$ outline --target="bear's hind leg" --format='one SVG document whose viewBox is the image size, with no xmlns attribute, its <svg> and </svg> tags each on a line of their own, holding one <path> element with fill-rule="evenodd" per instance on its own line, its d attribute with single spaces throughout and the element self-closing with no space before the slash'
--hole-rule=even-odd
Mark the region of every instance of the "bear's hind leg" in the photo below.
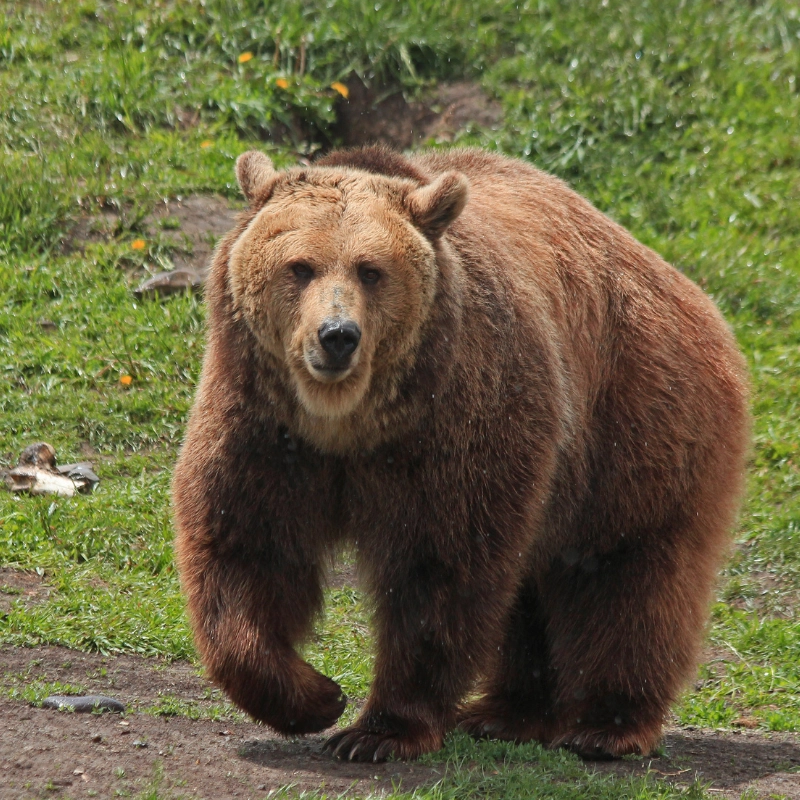
<svg viewBox="0 0 800 800">
<path fill-rule="evenodd" d="M 557 559 L 544 581 L 542 596 L 547 605 L 550 651 L 557 682 L 554 707 L 556 732 L 551 745 L 567 747 L 585 758 L 599 759 L 651 753 L 659 741 L 664 719 L 693 668 L 703 631 L 716 562 L 714 548 L 686 546 L 685 542 L 703 542 L 703 530 L 688 531 L 666 530 L 606 554 L 587 553 L 577 556 L 569 550 L 566 559 Z"/>
<path fill-rule="evenodd" d="M 555 676 L 549 665 L 545 618 L 533 579 L 529 579 L 522 587 L 507 622 L 505 639 L 495 665 L 483 686 L 484 695 L 462 708 L 459 718 L 459 727 L 476 738 L 490 738 L 519 742 L 537 741 L 548 743 L 554 734 L 553 695 Z"/>
</svg>

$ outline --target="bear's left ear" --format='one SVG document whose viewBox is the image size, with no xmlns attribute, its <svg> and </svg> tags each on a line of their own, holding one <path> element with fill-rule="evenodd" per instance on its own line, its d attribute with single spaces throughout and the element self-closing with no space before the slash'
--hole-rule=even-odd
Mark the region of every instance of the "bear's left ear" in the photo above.
<svg viewBox="0 0 800 800">
<path fill-rule="evenodd" d="M 246 198 L 252 205 L 261 200 L 269 186 L 278 175 L 268 157 L 259 151 L 251 150 L 239 156 L 236 162 L 236 176 L 241 189 Z"/>
<path fill-rule="evenodd" d="M 406 199 L 406 205 L 414 223 L 418 227 L 431 239 L 438 239 L 450 224 L 457 218 L 467 203 L 469 192 L 469 185 L 465 176 L 457 172 L 448 172 L 438 177 L 435 181 L 411 192 Z"/>
</svg>

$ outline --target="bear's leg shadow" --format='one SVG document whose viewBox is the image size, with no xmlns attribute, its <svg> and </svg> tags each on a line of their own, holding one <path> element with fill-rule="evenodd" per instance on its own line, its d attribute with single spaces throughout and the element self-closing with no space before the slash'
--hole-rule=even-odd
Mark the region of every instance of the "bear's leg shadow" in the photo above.
<svg viewBox="0 0 800 800">
<path fill-rule="evenodd" d="M 556 679 L 552 747 L 564 746 L 586 758 L 603 759 L 632 754 L 648 755 L 657 746 L 666 715 L 692 671 L 706 621 L 708 604 L 719 553 L 720 535 L 707 536 L 699 525 L 690 531 L 667 527 L 652 535 L 627 537 L 627 543 L 610 552 L 577 554 L 570 550 L 564 558 L 557 558 L 542 583 L 541 597 L 546 605 L 551 664 Z"/>
<path fill-rule="evenodd" d="M 459 716 L 459 727 L 476 738 L 489 738 L 520 742 L 535 740 L 547 743 L 552 739 L 554 719 L 553 710 L 555 675 L 549 663 L 546 620 L 534 579 L 529 577 L 523 584 L 506 624 L 506 636 L 494 665 L 482 686 L 483 696 L 465 706 Z"/>
</svg>

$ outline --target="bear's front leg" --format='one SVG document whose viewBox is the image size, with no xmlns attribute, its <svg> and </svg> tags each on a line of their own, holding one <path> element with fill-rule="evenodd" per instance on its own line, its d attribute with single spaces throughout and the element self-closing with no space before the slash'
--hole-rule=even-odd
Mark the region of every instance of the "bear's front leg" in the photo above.
<svg viewBox="0 0 800 800">
<path fill-rule="evenodd" d="M 303 610 L 310 616 L 313 605 L 308 594 L 296 590 L 291 593 L 291 603 L 282 601 L 269 577 L 255 565 L 209 563 L 199 579 L 184 579 L 197 644 L 210 679 L 220 687 L 236 705 L 258 720 L 285 735 L 317 732 L 331 726 L 343 712 L 347 701 L 338 684 L 315 670 L 298 656 L 292 646 L 292 628 L 303 623 Z"/>
<path fill-rule="evenodd" d="M 176 555 L 197 646 L 209 676 L 244 711 L 283 734 L 300 734 L 320 731 L 331 726 L 342 713 L 347 702 L 338 685 L 302 660 L 294 649 L 309 635 L 314 616 L 323 603 L 320 568 L 330 543 L 321 509 L 331 508 L 321 480 L 315 497 L 311 492 L 302 457 L 295 446 L 288 452 L 292 459 L 285 458 L 284 435 L 245 425 L 223 427 L 224 420 L 211 419 L 224 434 L 214 448 L 208 446 L 198 425 L 191 428 L 173 480 L 176 529 Z M 217 411 L 204 409 L 206 422 Z"/>
<path fill-rule="evenodd" d="M 402 553 L 392 553 L 395 563 L 371 580 L 376 609 L 377 654 L 374 680 L 367 703 L 357 722 L 329 739 L 325 748 L 339 758 L 356 761 L 382 761 L 391 756 L 410 759 L 441 748 L 445 734 L 455 726 L 458 703 L 473 683 L 479 667 L 496 646 L 510 598 L 494 576 L 478 577 L 463 564 L 442 563 L 433 555 L 426 556 L 417 550 L 418 558 L 410 564 L 402 564 Z"/>
<path fill-rule="evenodd" d="M 460 671 L 464 669 L 463 635 L 444 623 L 443 614 L 432 608 L 424 609 L 425 603 L 403 601 L 403 595 L 422 594 L 418 585 L 405 591 L 395 586 L 387 594 L 399 597 L 396 603 L 386 600 L 378 603 L 378 624 L 375 675 L 367 703 L 356 723 L 330 738 L 325 748 L 339 758 L 355 761 L 383 761 L 392 756 L 408 760 L 441 748 L 445 734 L 454 724 L 457 699 L 465 687 Z"/>
<path fill-rule="evenodd" d="M 182 575 L 197 644 L 209 676 L 243 710 L 283 734 L 302 734 L 320 731 L 331 726 L 344 710 L 346 699 L 337 683 L 318 672 L 298 656 L 292 646 L 303 638 L 319 602 L 319 580 L 314 570 L 284 563 L 284 569 L 277 568 L 281 559 L 251 552 L 221 555 L 217 547 L 200 548 L 196 543 L 190 548 L 184 543 L 179 549 L 183 566 Z"/>
</svg>

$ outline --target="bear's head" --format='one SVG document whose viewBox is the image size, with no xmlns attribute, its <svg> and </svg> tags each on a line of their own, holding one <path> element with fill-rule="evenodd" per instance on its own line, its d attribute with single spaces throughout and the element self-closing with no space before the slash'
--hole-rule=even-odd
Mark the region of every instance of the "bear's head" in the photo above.
<svg viewBox="0 0 800 800">
<path fill-rule="evenodd" d="M 323 166 L 276 171 L 266 156 L 254 150 L 239 157 L 236 167 L 238 182 L 256 214 L 230 250 L 228 262 L 229 288 L 234 304 L 262 349 L 286 366 L 297 399 L 307 414 L 331 421 L 354 413 L 380 382 L 379 376 L 403 371 L 412 362 L 437 289 L 437 242 L 467 202 L 468 183 L 462 174 L 449 172 L 422 186 L 419 181 L 340 166 Z"/>
</svg>

